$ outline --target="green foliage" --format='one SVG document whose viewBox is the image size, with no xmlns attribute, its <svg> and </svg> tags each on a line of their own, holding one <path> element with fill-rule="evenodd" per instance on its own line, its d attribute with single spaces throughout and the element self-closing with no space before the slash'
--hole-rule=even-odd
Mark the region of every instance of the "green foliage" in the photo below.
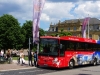
<svg viewBox="0 0 100 75">
<path fill-rule="evenodd" d="M 38 35 L 42 36 L 45 35 L 45 31 L 44 30 L 40 28 L 40 30 L 39 28 L 40 34 Z"/>
<path fill-rule="evenodd" d="M 62 30 L 61 28 L 61 32 L 55 34 L 51 34 L 51 36 L 59 36 L 57 35 L 62 36 L 69 36 L 73 35 L 69 32 L 64 32 L 63 28 Z"/>
<path fill-rule="evenodd" d="M 33 39 L 32 38 L 32 21 L 28 20 L 30 21 L 27 21 L 23 24 L 22 29 L 22 34 L 23 34 L 25 38 L 25 42 L 23 44 L 23 48 L 28 48 L 29 46 L 29 38 Z"/>
<path fill-rule="evenodd" d="M 33 39 L 32 30 L 32 21 L 30 20 L 28 21 L 27 21 L 23 24 L 22 29 L 23 32 L 22 32 L 25 37 L 25 41 L 23 45 L 24 48 L 28 48 L 29 44 L 29 38 L 31 38 L 31 45 L 33 46 L 32 42 L 33 44 L 32 37 Z M 45 35 L 45 31 L 44 30 L 40 28 L 39 30 L 40 34 L 40 36 Z M 33 47 L 35 47 L 33 50 L 37 49 L 36 48 L 36 46 Z"/>
<path fill-rule="evenodd" d="M 33 25 L 31 20 L 27 21 L 21 26 L 20 25 L 20 24 L 17 19 L 12 16 L 12 15 L 5 14 L 2 16 L 0 16 L 0 49 L 5 49 L 3 50 L 11 49 L 15 49 L 28 48 L 29 46 L 29 38 L 31 38 L 31 48 L 33 48 L 32 40 L 33 36 L 32 31 L 32 25 Z M 45 31 L 44 30 L 40 28 L 40 33 L 41 37 L 43 35 L 45 35 Z M 34 50 L 36 50 L 36 46 L 34 46 Z"/>
<path fill-rule="evenodd" d="M 2 45 L 0 45 L 0 48 L 5 49 L 11 48 L 9 49 L 15 48 L 19 48 L 23 45 L 20 44 L 23 42 L 25 42 L 20 38 L 24 36 L 22 35 L 20 30 L 21 28 L 17 19 L 15 19 L 12 15 L 8 15 L 6 14 L 0 17 L 0 35 L 1 33 L 0 37 L 0 41 Z M 20 39 L 20 43 L 19 41 Z M 17 46 L 17 44 L 18 44 L 18 45 Z"/>
<path fill-rule="evenodd" d="M 55 36 L 57 34 L 51 34 L 51 36 Z"/>
</svg>

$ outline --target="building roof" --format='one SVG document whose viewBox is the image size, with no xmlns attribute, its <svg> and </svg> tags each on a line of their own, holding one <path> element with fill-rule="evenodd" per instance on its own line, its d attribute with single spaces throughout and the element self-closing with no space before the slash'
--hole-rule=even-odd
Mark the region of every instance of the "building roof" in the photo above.
<svg viewBox="0 0 100 75">
<path fill-rule="evenodd" d="M 75 23 L 79 21 L 82 23 L 84 19 L 73 19 L 69 20 L 66 20 L 63 22 L 60 23 L 66 23 L 64 22 L 69 23 L 73 23 L 71 22 Z M 90 18 L 89 23 L 90 24 L 100 24 L 100 20 L 96 18 Z"/>
</svg>

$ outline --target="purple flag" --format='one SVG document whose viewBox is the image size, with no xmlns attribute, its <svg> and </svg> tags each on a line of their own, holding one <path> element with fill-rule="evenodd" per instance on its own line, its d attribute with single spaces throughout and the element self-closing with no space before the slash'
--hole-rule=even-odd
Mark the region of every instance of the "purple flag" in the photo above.
<svg viewBox="0 0 100 75">
<path fill-rule="evenodd" d="M 33 2 L 33 43 L 38 43 L 39 41 L 39 25 L 41 13 L 44 6 L 45 0 L 33 0 L 34 4 Z"/>
<path fill-rule="evenodd" d="M 85 18 L 82 24 L 82 37 L 85 38 L 86 38 L 86 27 L 90 19 L 90 17 L 86 17 L 88 18 Z"/>
</svg>

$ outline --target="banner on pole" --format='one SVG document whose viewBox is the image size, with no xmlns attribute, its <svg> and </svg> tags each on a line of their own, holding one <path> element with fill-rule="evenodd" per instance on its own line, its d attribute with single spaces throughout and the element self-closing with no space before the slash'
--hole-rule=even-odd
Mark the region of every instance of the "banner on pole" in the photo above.
<svg viewBox="0 0 100 75">
<path fill-rule="evenodd" d="M 33 0 L 33 43 L 38 43 L 39 41 L 39 25 L 41 13 L 44 6 L 45 0 Z"/>
<path fill-rule="evenodd" d="M 82 25 L 82 37 L 85 38 L 86 38 L 86 27 L 90 19 L 90 17 L 86 17 L 83 22 Z"/>
</svg>

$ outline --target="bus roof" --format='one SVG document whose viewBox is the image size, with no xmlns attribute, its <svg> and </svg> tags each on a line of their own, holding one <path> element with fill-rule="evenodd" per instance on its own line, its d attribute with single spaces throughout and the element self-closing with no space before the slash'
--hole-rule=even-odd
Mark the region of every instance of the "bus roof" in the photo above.
<svg viewBox="0 0 100 75">
<path fill-rule="evenodd" d="M 74 36 L 63 36 L 59 37 L 55 36 L 42 36 L 39 38 L 50 38 L 54 39 L 67 40 L 71 41 L 84 42 L 92 43 L 96 43 L 100 44 L 100 41 L 98 40 L 91 39 L 85 38 Z"/>
</svg>

